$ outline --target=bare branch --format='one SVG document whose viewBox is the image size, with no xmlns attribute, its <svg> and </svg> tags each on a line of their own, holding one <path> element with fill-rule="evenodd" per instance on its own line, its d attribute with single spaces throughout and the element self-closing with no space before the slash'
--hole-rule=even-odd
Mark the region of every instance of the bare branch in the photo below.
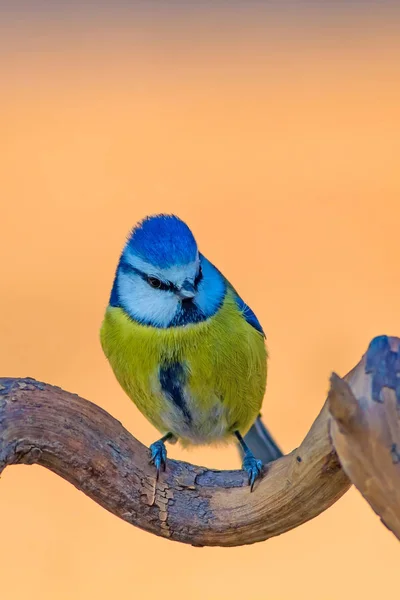
<svg viewBox="0 0 400 600">
<path fill-rule="evenodd" d="M 400 539 L 400 362 L 400 339 L 382 336 L 374 339 L 361 363 L 363 369 L 356 369 L 347 383 L 336 375 L 332 375 L 329 397 L 330 411 L 334 419 L 331 424 L 332 439 L 344 470 L 387 527 Z"/>
<path fill-rule="evenodd" d="M 314 517 L 334 503 L 351 485 L 340 466 L 328 436 L 328 410 L 325 406 L 300 448 L 271 465 L 251 495 L 244 474 L 239 471 L 213 471 L 170 459 L 156 486 L 154 468 L 149 463 L 148 450 L 125 430 L 121 424 L 99 407 L 75 395 L 31 379 L 0 379 L 0 468 L 17 463 L 42 465 L 69 481 L 98 503 L 119 517 L 148 531 L 171 539 L 196 545 L 213 545 L 232 546 L 252 543 L 280 534 Z"/>
<path fill-rule="evenodd" d="M 257 542 L 285 532 L 316 516 L 331 505 L 348 490 L 351 479 L 389 528 L 400 538 L 400 442 L 399 419 L 400 389 L 400 339 L 382 336 L 372 341 L 365 357 L 343 380 L 333 373 L 328 400 L 300 447 L 267 467 L 251 495 L 242 471 L 214 471 L 169 459 L 166 470 L 156 485 L 154 468 L 149 464 L 149 451 L 125 430 L 121 424 L 99 407 L 75 395 L 31 379 L 0 379 L 0 471 L 9 464 L 39 464 L 58 474 L 115 515 L 150 532 L 170 539 L 201 546 L 235 546 Z"/>
</svg>

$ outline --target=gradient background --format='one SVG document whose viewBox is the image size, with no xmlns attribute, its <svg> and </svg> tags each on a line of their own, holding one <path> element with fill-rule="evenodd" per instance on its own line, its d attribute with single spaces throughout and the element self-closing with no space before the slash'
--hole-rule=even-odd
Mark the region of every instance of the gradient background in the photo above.
<svg viewBox="0 0 400 600">
<path fill-rule="evenodd" d="M 0 49 L 0 190 L 1 212 L 0 259 L 0 363 L 2 376 L 32 376 L 78 393 L 104 407 L 147 445 L 157 434 L 120 390 L 101 352 L 98 335 L 120 249 L 131 226 L 144 215 L 160 211 L 178 213 L 193 229 L 203 252 L 221 268 L 258 315 L 266 331 L 271 358 L 268 390 L 263 413 L 272 431 L 286 452 L 299 444 L 324 402 L 331 370 L 344 374 L 358 361 L 374 334 L 400 334 L 399 220 L 400 216 L 400 14 L 391 3 L 285 3 L 220 2 L 184 3 L 137 2 L 130 9 L 116 2 L 112 8 L 74 3 L 1 2 Z M 8 467 L 0 481 L 0 593 L 2 600 L 100 600 L 111 598 L 321 600 L 390 598 L 399 594 L 399 545 L 354 489 L 317 519 L 277 538 L 249 547 L 226 549 L 198 549 L 156 538 L 117 519 L 58 477 L 38 467 Z M 170 456 L 221 469 L 240 466 L 235 449 L 183 451 L 171 446 Z"/>
</svg>

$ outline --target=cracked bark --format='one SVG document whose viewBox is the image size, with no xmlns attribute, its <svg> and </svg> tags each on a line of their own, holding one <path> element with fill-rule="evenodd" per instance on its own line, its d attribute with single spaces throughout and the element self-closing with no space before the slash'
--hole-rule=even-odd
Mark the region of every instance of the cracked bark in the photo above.
<svg viewBox="0 0 400 600">
<path fill-rule="evenodd" d="M 382 517 L 381 504 L 372 502 L 369 492 L 362 489 L 363 469 L 356 468 L 357 477 L 349 465 L 353 465 L 354 457 L 351 427 L 345 424 L 366 420 L 369 428 L 362 443 L 368 444 L 375 434 L 376 411 L 365 408 L 367 398 L 369 408 L 379 406 L 391 416 L 391 421 L 373 446 L 381 451 L 368 474 L 370 483 L 377 468 L 390 457 L 390 470 L 375 485 L 384 496 L 388 483 L 398 495 L 400 461 L 396 459 L 400 448 L 398 433 L 398 416 L 399 396 L 396 375 L 399 340 L 390 337 L 390 347 L 372 343 L 368 352 L 354 369 L 342 380 L 334 375 L 331 380 L 332 387 L 327 401 L 300 447 L 264 468 L 263 476 L 250 495 L 245 474 L 240 471 L 216 471 L 168 459 L 167 468 L 156 485 L 154 468 L 149 463 L 148 449 L 126 431 L 122 425 L 104 410 L 78 396 L 32 379 L 0 379 L 0 470 L 11 464 L 39 464 L 58 474 L 112 513 L 128 522 L 157 535 L 198 546 L 235 546 L 257 542 L 285 532 L 315 517 L 341 497 L 351 485 L 350 477 Z M 383 517 L 386 524 L 398 535 L 392 516 L 385 512 Z M 391 403 L 382 398 L 392 388 Z M 344 382 L 350 392 L 343 401 Z M 393 502 L 392 507 L 398 517 L 400 510 Z M 345 450 L 340 436 L 345 437 L 348 443 Z"/>
</svg>

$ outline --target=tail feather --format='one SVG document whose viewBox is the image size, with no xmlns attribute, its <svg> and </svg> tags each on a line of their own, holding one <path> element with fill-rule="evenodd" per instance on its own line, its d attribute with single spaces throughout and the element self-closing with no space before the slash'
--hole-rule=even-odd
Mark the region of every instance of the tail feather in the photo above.
<svg viewBox="0 0 400 600">
<path fill-rule="evenodd" d="M 261 415 L 259 415 L 244 439 L 246 443 L 255 456 L 255 457 L 259 459 L 265 464 L 273 461 L 284 455 L 268 431 L 261 419 Z"/>
</svg>

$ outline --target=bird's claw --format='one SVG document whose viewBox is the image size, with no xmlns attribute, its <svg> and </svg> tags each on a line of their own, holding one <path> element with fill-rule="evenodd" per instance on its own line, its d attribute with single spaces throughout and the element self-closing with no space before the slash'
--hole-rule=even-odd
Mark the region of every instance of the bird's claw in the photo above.
<svg viewBox="0 0 400 600">
<path fill-rule="evenodd" d="M 153 464 L 157 470 L 156 479 L 158 482 L 159 475 L 162 468 L 165 472 L 167 453 L 166 448 L 164 442 L 161 440 L 159 440 L 150 445 L 149 449 L 151 454 L 150 464 Z"/>
<path fill-rule="evenodd" d="M 242 466 L 243 470 L 247 472 L 248 478 L 248 483 L 250 486 L 250 491 L 253 491 L 254 484 L 256 480 L 261 474 L 263 465 L 261 460 L 255 458 L 252 453 L 249 452 L 245 454 Z"/>
</svg>

